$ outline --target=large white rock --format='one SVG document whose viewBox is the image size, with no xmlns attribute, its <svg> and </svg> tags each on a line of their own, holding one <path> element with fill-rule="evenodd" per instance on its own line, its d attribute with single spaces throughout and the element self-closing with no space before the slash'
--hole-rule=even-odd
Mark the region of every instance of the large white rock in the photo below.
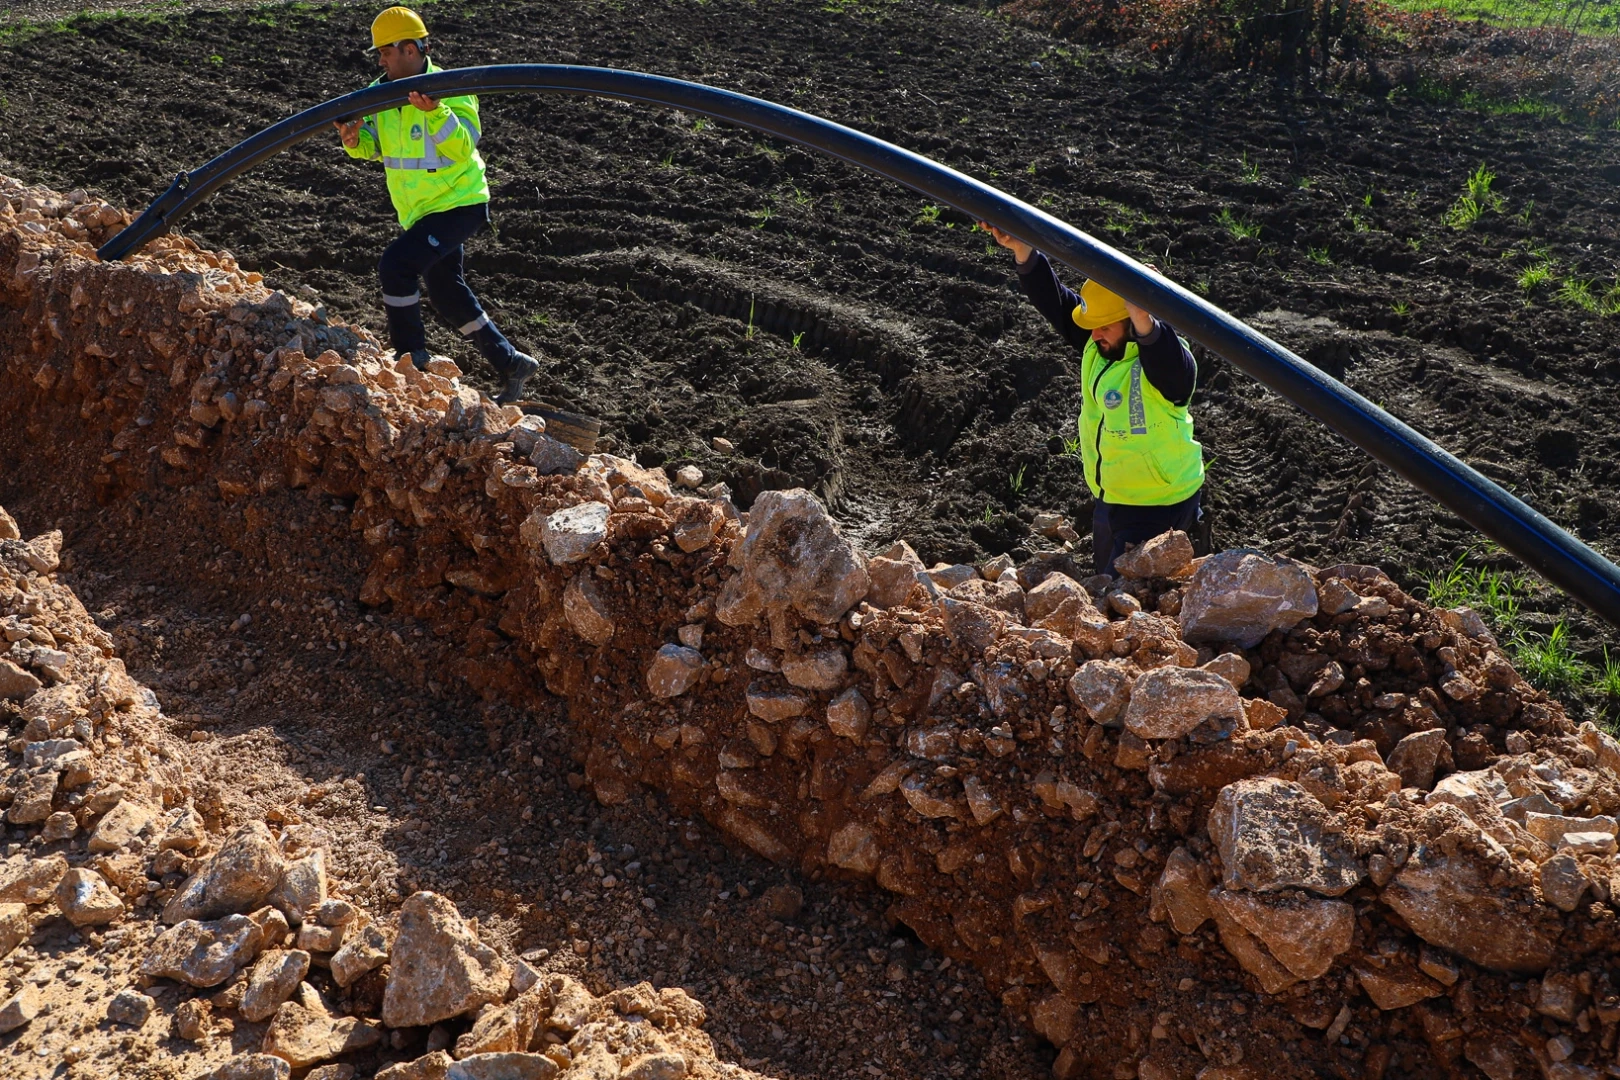
<svg viewBox="0 0 1620 1080">
<path fill-rule="evenodd" d="M 1209 815 L 1208 832 L 1220 855 L 1226 888 L 1263 893 L 1298 887 L 1324 896 L 1339 896 L 1355 887 L 1364 872 L 1341 832 L 1329 830 L 1329 813 L 1324 805 L 1299 785 L 1270 776 L 1237 781 L 1222 788 Z"/>
<path fill-rule="evenodd" d="M 1312 897 L 1288 897 L 1266 896 L 1216 889 L 1210 893 L 1210 901 L 1266 946 L 1270 954 L 1294 975 L 1303 980 L 1315 979 L 1326 973 L 1336 958 L 1351 947 L 1356 924 L 1354 908 L 1348 902 Z"/>
<path fill-rule="evenodd" d="M 1174 739 L 1197 732 L 1197 737 L 1221 738 L 1230 734 L 1243 715 L 1242 699 L 1230 681 L 1214 672 L 1170 666 L 1153 669 L 1137 677 L 1124 716 L 1125 727 L 1142 739 Z"/>
<path fill-rule="evenodd" d="M 819 624 L 832 624 L 866 595 L 871 584 L 863 555 L 841 535 L 820 501 L 803 489 L 764 492 L 753 504 L 742 549 L 743 572 L 748 590 L 758 594 L 767 608 L 794 608 L 806 619 Z"/>
<path fill-rule="evenodd" d="M 260 906 L 281 883 L 287 864 L 279 845 L 262 821 L 253 821 L 234 832 L 201 869 L 188 880 L 164 908 L 163 921 L 173 924 L 189 919 L 202 921 L 230 914 L 250 911 Z"/>
<path fill-rule="evenodd" d="M 543 518 L 540 527 L 540 539 L 549 560 L 555 565 L 566 565 L 583 560 L 592 547 L 606 537 L 609 507 L 602 502 L 589 501 L 559 510 Z"/>
<path fill-rule="evenodd" d="M 185 920 L 167 930 L 154 941 L 141 965 L 140 972 L 150 976 L 173 979 L 198 987 L 211 987 L 223 982 L 254 959 L 262 939 L 261 928 L 244 915 L 234 914 L 216 922 Z"/>
<path fill-rule="evenodd" d="M 85 868 L 77 868 L 68 871 L 59 882 L 55 894 L 58 906 L 65 918 L 76 927 L 105 925 L 118 919 L 125 912 L 124 904 L 98 872 Z"/>
<path fill-rule="evenodd" d="M 1508 887 L 1491 885 L 1492 868 L 1478 857 L 1461 850 L 1451 856 L 1433 849 L 1422 849 L 1411 857 L 1394 880 L 1382 891 L 1381 898 L 1421 939 L 1481 966 L 1498 971 L 1537 974 L 1547 969 L 1555 955 L 1562 922 L 1546 908 L 1536 909 Z"/>
<path fill-rule="evenodd" d="M 382 1019 L 389 1028 L 422 1026 L 459 1016 L 483 1005 L 503 1000 L 510 978 L 510 970 L 494 950 L 480 942 L 460 916 L 453 902 L 442 896 L 426 891 L 413 894 L 400 908 L 398 932 L 391 956 L 391 969 L 383 1000 Z"/>
<path fill-rule="evenodd" d="M 1188 642 L 1220 642 L 1251 648 L 1274 629 L 1288 628 L 1318 612 L 1317 591 L 1308 571 L 1294 560 L 1249 549 L 1233 549 L 1209 557 L 1199 566 L 1184 595 L 1179 617 L 1183 636 Z"/>
</svg>

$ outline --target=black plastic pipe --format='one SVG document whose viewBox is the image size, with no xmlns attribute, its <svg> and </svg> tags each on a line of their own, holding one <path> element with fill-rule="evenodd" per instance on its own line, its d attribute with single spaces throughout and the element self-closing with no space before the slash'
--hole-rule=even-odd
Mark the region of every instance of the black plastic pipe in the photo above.
<svg viewBox="0 0 1620 1080">
<path fill-rule="evenodd" d="M 182 174 L 139 218 L 100 249 L 103 260 L 121 259 L 164 232 L 219 186 L 288 146 L 329 130 L 332 123 L 404 104 L 412 90 L 437 98 L 457 93 L 541 92 L 591 95 L 675 108 L 744 126 L 803 145 L 871 171 L 1015 235 L 1176 326 L 1398 473 L 1613 625 L 1620 626 L 1620 569 L 1519 499 L 1407 425 L 1259 332 L 1102 242 L 1036 208 L 932 160 L 831 121 L 756 98 L 677 79 L 613 69 L 558 65 L 501 65 L 450 70 L 372 86 L 305 111 L 267 128 L 196 170 Z"/>
</svg>

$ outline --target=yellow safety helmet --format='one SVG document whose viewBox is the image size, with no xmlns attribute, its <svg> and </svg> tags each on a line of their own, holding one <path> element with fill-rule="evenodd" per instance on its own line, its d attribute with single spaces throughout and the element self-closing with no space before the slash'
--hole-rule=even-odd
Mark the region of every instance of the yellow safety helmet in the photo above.
<svg viewBox="0 0 1620 1080">
<path fill-rule="evenodd" d="M 1089 278 L 1082 285 L 1079 295 L 1079 302 L 1072 312 L 1073 322 L 1082 329 L 1091 330 L 1127 319 L 1129 315 L 1124 299 Z"/>
<path fill-rule="evenodd" d="M 412 10 L 402 6 L 396 6 L 385 10 L 375 18 L 371 28 L 374 49 L 406 40 L 423 41 L 428 35 L 428 31 L 419 15 Z"/>
</svg>

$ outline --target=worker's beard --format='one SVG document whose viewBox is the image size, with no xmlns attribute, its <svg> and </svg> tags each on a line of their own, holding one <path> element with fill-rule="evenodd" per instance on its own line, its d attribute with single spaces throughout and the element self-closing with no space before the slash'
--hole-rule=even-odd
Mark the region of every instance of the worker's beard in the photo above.
<svg viewBox="0 0 1620 1080">
<path fill-rule="evenodd" d="M 1122 337 L 1116 346 L 1111 347 L 1101 342 L 1096 342 L 1099 353 L 1106 359 L 1110 361 L 1118 361 L 1123 359 L 1129 342 L 1127 338 Z"/>
</svg>

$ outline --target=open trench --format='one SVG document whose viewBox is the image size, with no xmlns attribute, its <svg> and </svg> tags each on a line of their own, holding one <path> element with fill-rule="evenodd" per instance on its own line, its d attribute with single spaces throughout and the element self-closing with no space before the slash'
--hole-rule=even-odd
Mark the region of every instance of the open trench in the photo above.
<svg viewBox="0 0 1620 1080">
<path fill-rule="evenodd" d="M 1182 640 L 1175 613 L 1199 586 L 1184 559 L 1099 594 L 1100 611 L 1063 558 L 964 583 L 937 602 L 900 556 L 867 560 L 806 494 L 765 493 L 742 520 L 720 494 L 681 494 L 663 474 L 611 456 L 557 464 L 562 450 L 458 382 L 454 367 L 398 369 L 365 332 L 334 325 L 187 239 L 163 238 L 125 265 L 100 266 L 88 247 L 122 219 L 93 201 L 12 187 L 0 207 L 0 498 L 30 529 L 63 528 L 73 585 L 204 765 L 198 803 L 216 815 L 308 813 L 337 826 L 334 854 L 355 897 L 381 913 L 424 887 L 452 895 L 504 942 L 613 985 L 638 978 L 689 987 L 712 1010 L 711 1033 L 746 1065 L 786 1075 L 1165 1077 L 1597 1076 L 1613 1054 L 1620 1008 L 1608 980 L 1616 927 L 1609 898 L 1620 747 L 1529 687 L 1462 617 L 1429 611 L 1369 567 L 1312 573 L 1307 618 L 1246 648 L 1197 649 Z M 1141 736 L 1122 703 L 1148 702 L 1142 683 L 1192 667 L 1238 709 L 1218 724 Z M 1608 825 L 1609 849 L 1567 853 L 1519 820 L 1533 795 L 1546 818 Z M 1583 883 L 1572 904 L 1553 906 L 1552 863 Z M 1271 811 L 1243 811 L 1244 792 L 1277 795 Z M 1519 799 L 1517 819 L 1480 791 Z M 1099 699 L 1082 674 L 1116 680 Z"/>
</svg>

